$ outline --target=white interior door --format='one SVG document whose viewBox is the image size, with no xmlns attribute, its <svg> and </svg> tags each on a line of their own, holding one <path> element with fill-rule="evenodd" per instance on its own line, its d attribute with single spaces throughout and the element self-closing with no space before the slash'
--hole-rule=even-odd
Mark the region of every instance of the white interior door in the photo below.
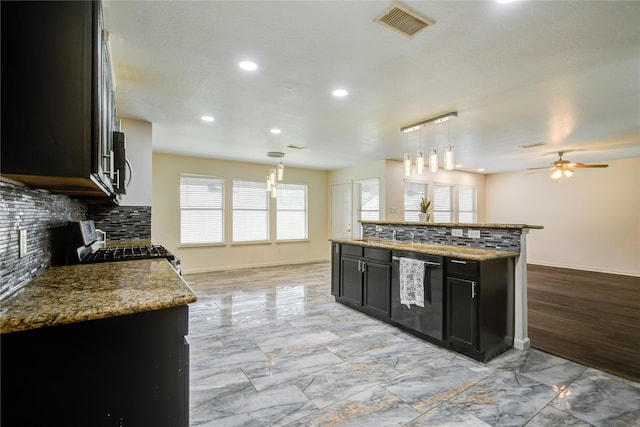
<svg viewBox="0 0 640 427">
<path fill-rule="evenodd" d="M 331 189 L 331 238 L 352 238 L 352 183 L 347 181 L 346 183 L 336 184 L 332 184 Z"/>
</svg>

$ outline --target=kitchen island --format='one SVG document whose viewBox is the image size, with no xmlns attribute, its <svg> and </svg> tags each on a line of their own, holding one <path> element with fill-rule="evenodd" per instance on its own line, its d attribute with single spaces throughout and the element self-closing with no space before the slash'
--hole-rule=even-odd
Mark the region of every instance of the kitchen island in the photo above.
<svg viewBox="0 0 640 427">
<path fill-rule="evenodd" d="M 48 425 L 93 426 L 129 425 L 188 426 L 188 344 L 185 337 L 188 333 L 188 305 L 198 298 L 166 260 L 156 259 L 51 267 L 1 303 L 0 326 L 2 346 L 2 426 Z"/>
<path fill-rule="evenodd" d="M 511 347 L 523 349 L 528 347 L 526 311 L 526 236 L 529 229 L 539 229 L 543 227 L 520 224 L 441 224 L 393 221 L 361 221 L 363 239 L 332 239 L 332 291 L 337 301 L 404 328 L 429 340 L 484 361 Z M 425 266 L 425 308 L 414 306 L 406 308 L 400 304 L 398 294 L 399 271 L 398 262 L 403 258 L 419 259 Z"/>
</svg>

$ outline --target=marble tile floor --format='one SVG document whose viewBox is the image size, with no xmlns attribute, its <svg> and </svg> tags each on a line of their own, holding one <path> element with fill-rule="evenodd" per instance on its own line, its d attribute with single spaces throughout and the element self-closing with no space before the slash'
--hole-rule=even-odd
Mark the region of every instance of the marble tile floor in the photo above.
<svg viewBox="0 0 640 427">
<path fill-rule="evenodd" d="M 335 302 L 330 293 L 330 263 L 314 263 L 186 275 L 185 279 L 199 296 L 198 301 L 190 306 L 190 413 L 192 426 L 573 426 L 640 426 L 640 384 L 533 349 L 526 351 L 511 350 L 484 364 L 436 346 Z"/>
</svg>

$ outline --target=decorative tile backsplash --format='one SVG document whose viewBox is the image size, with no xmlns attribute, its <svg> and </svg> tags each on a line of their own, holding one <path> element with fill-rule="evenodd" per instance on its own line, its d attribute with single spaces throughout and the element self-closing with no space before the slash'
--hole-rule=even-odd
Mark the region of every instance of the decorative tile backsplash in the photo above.
<svg viewBox="0 0 640 427">
<path fill-rule="evenodd" d="M 51 234 L 55 227 L 63 226 L 69 221 L 93 219 L 97 228 L 107 232 L 107 240 L 151 240 L 151 206 L 134 206 L 88 205 L 83 202 L 64 195 L 58 195 L 36 190 L 6 181 L 0 179 L 0 278 L 0 300 L 17 290 L 50 266 L 52 262 Z M 21 229 L 27 231 L 27 253 L 23 258 L 19 257 L 19 233 Z"/>
<path fill-rule="evenodd" d="M 107 233 L 107 240 L 111 241 L 126 240 L 151 240 L 151 206 L 119 206 L 89 205 L 88 218 L 95 222 L 95 227 Z"/>
<path fill-rule="evenodd" d="M 57 195 L 31 189 L 0 180 L 0 204 L 2 208 L 0 212 L 0 299 L 20 288 L 50 265 L 51 261 L 51 230 L 55 227 L 64 225 L 68 220 L 82 220 L 87 218 L 87 208 L 86 204 L 62 195 Z M 26 230 L 27 234 L 27 253 L 23 258 L 19 257 L 19 229 Z"/>
<path fill-rule="evenodd" d="M 393 239 L 394 229 L 396 241 L 413 241 L 417 243 L 450 245 L 510 251 L 520 251 L 522 229 L 487 228 L 478 228 L 457 226 L 453 228 L 463 230 L 463 237 L 453 236 L 451 226 L 423 225 L 391 225 L 363 224 L 363 237 L 372 238 Z M 469 229 L 480 231 L 480 238 L 467 238 Z"/>
</svg>

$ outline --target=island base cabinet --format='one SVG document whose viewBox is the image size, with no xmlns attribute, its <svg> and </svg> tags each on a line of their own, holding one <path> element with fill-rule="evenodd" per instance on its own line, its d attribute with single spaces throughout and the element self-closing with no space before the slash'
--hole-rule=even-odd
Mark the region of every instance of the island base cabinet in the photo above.
<svg viewBox="0 0 640 427">
<path fill-rule="evenodd" d="M 448 258 L 447 263 L 447 341 L 448 347 L 480 361 L 485 362 L 513 346 L 514 302 L 513 284 L 514 270 L 514 258 L 503 258 L 479 262 L 453 259 Z"/>
<path fill-rule="evenodd" d="M 367 261 L 365 267 L 365 281 L 364 308 L 366 312 L 377 317 L 385 319 L 389 318 L 390 314 L 390 298 L 391 270 L 391 265 Z"/>
<path fill-rule="evenodd" d="M 188 332 L 188 306 L 171 308 L 65 325 L 48 327 L 21 332 L 2 334 L 1 361 L 1 423 L 3 427 L 52 426 L 148 426 L 161 427 L 188 426 L 189 422 L 189 362 L 189 346 L 185 336 Z"/>
</svg>

